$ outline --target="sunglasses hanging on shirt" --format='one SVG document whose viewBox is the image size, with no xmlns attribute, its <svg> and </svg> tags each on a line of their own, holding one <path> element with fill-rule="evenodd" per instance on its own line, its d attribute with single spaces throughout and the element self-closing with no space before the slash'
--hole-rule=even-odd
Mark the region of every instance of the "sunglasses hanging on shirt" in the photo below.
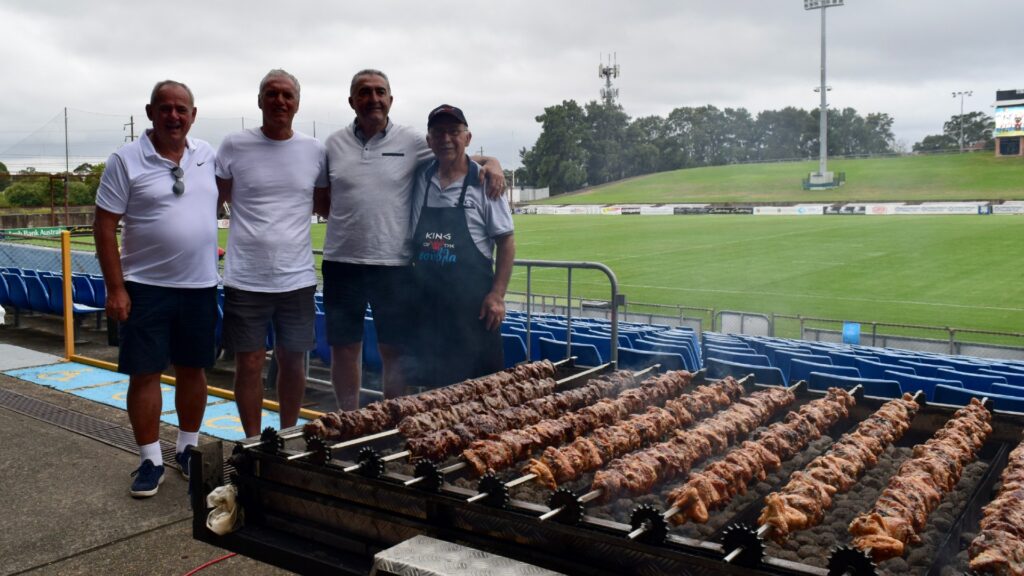
<svg viewBox="0 0 1024 576">
<path fill-rule="evenodd" d="M 185 192 L 184 172 L 180 166 L 176 166 L 171 169 L 172 176 L 176 179 L 172 187 L 173 192 L 176 196 L 180 196 Z"/>
</svg>

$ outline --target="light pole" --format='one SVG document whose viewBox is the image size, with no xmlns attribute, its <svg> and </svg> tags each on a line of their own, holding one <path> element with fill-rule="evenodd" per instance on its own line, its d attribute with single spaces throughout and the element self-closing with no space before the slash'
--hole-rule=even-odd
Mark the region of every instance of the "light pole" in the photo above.
<svg viewBox="0 0 1024 576">
<path fill-rule="evenodd" d="M 964 148 L 963 120 L 964 110 L 964 98 L 965 96 L 969 97 L 973 95 L 973 91 L 968 90 L 966 91 L 956 91 L 952 92 L 952 96 L 954 99 L 958 97 L 960 98 L 960 110 L 959 123 L 960 127 L 959 148 L 959 153 L 963 154 Z"/>
<path fill-rule="evenodd" d="M 820 94 L 819 143 L 819 173 L 810 175 L 810 183 L 821 186 L 830 185 L 834 182 L 832 176 L 827 170 L 827 99 L 826 72 L 826 9 L 830 7 L 838 7 L 843 5 L 844 0 L 804 0 L 804 10 L 821 10 L 821 28 L 820 32 L 821 40 L 820 85 L 818 90 Z"/>
</svg>

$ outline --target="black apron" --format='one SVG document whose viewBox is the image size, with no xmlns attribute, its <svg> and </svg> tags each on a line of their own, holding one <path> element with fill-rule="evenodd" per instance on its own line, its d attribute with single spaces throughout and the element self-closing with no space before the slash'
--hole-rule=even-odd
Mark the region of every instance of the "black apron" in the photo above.
<svg viewBox="0 0 1024 576">
<path fill-rule="evenodd" d="M 456 207 L 428 208 L 431 172 L 427 172 L 426 193 L 414 235 L 413 267 L 418 299 L 418 328 L 413 342 L 416 364 L 413 370 L 413 383 L 426 388 L 435 388 L 498 371 L 504 368 L 503 350 L 500 331 L 488 331 L 479 316 L 481 306 L 493 283 L 492 262 L 480 252 L 470 234 L 465 213 L 465 198 L 471 173 L 465 176 Z"/>
</svg>

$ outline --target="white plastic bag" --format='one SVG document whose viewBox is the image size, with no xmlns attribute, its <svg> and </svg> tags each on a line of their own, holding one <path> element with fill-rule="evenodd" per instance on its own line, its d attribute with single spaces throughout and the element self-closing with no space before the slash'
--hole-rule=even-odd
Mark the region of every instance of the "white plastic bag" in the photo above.
<svg viewBox="0 0 1024 576">
<path fill-rule="evenodd" d="M 207 517 L 206 526 L 217 535 L 225 535 L 241 527 L 243 522 L 243 512 L 236 506 L 237 488 L 233 485 L 219 486 L 207 496 L 207 506 L 213 508 Z"/>
</svg>

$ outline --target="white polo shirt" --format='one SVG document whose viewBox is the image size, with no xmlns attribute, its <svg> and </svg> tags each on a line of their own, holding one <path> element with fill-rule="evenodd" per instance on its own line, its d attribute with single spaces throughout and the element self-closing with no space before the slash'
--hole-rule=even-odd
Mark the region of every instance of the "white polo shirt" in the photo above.
<svg viewBox="0 0 1024 576">
<path fill-rule="evenodd" d="M 218 193 L 214 175 L 215 165 L 213 149 L 204 141 L 189 138 L 180 166 L 184 172 L 185 191 L 180 197 L 173 193 L 174 177 L 171 172 L 176 165 L 156 152 L 150 139 L 151 128 L 142 137 L 113 153 L 108 159 L 96 196 L 96 205 L 106 211 L 123 215 L 121 247 L 121 262 L 124 280 L 159 286 L 177 288 L 203 288 L 215 286 L 219 281 L 217 270 L 217 233 L 216 214 Z"/>
<path fill-rule="evenodd" d="M 411 196 L 414 173 L 419 162 L 434 156 L 427 146 L 424 135 L 409 127 L 395 125 L 389 121 L 386 130 L 377 133 L 364 144 L 357 135 L 355 123 L 332 134 L 326 141 L 329 177 L 331 189 L 331 205 L 324 246 L 324 260 L 358 264 L 394 266 L 409 264 L 412 253 L 407 241 L 410 233 Z"/>
</svg>

